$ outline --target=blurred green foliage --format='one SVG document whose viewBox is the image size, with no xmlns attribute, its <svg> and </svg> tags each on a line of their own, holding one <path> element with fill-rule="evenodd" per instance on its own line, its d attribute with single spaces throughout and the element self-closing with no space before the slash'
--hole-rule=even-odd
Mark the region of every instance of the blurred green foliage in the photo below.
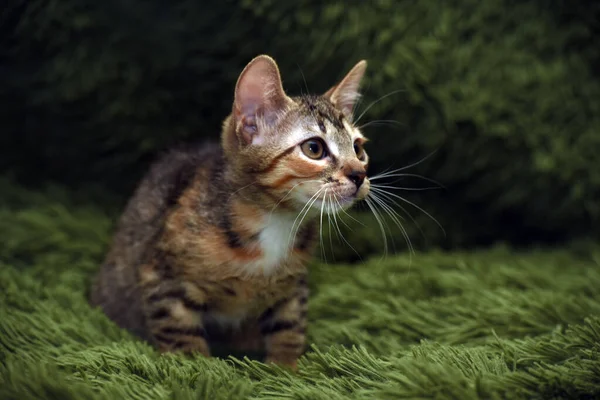
<svg viewBox="0 0 600 400">
<path fill-rule="evenodd" d="M 449 247 L 482 244 L 503 240 L 515 243 L 552 242 L 590 234 L 600 222 L 600 53 L 600 2 L 544 0 L 521 2 L 502 0 L 480 2 L 469 0 L 443 2 L 375 0 L 367 2 L 322 2 L 303 0 L 292 3 L 270 0 L 225 0 L 220 2 L 112 0 L 9 0 L 0 17 L 0 167 L 10 171 L 23 182 L 59 181 L 77 188 L 93 184 L 126 197 L 154 156 L 176 142 L 217 138 L 221 120 L 229 112 L 234 82 L 245 63 L 258 53 L 269 53 L 280 63 L 286 89 L 291 93 L 324 91 L 360 58 L 370 60 L 364 100 L 357 111 L 372 141 L 369 147 L 374 171 L 402 167 L 431 156 L 407 172 L 435 179 L 447 188 L 443 191 L 410 192 L 408 199 L 433 214 L 446 229 L 446 237 L 420 210 L 413 209 L 427 243 Z M 416 186 L 419 180 L 394 184 Z M 411 233 L 416 226 L 408 219 Z"/>
</svg>

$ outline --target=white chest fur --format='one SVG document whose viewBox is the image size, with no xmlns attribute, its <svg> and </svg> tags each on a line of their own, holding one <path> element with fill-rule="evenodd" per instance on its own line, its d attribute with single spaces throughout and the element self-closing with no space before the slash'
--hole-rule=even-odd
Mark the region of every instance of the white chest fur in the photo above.
<svg viewBox="0 0 600 400">
<path fill-rule="evenodd" d="M 258 244 L 262 253 L 261 261 L 255 265 L 251 266 L 254 272 L 262 271 L 266 275 L 271 275 L 276 269 L 288 256 L 293 243 L 292 236 L 292 229 L 294 225 L 295 216 L 289 215 L 279 215 L 271 214 L 265 222 L 265 226 L 259 234 Z"/>
</svg>

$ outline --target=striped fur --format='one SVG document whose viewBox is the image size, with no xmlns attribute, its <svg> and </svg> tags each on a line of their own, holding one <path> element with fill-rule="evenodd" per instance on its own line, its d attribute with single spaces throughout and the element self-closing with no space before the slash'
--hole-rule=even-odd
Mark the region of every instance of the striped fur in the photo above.
<svg viewBox="0 0 600 400">
<path fill-rule="evenodd" d="M 352 123 L 351 108 L 358 95 L 357 90 L 366 63 L 361 62 L 338 84 L 323 96 L 288 97 L 283 91 L 276 63 L 265 55 L 251 62 L 241 74 L 236 88 L 232 113 L 224 122 L 221 146 L 207 145 L 170 151 L 153 165 L 138 187 L 121 217 L 110 250 L 92 286 L 91 301 L 118 324 L 152 343 L 162 351 L 198 352 L 209 357 L 213 345 L 224 342 L 233 349 L 248 350 L 264 349 L 267 361 L 294 367 L 306 344 L 308 291 L 306 265 L 314 248 L 318 221 L 316 217 L 326 196 L 335 198 L 338 212 L 367 195 L 370 185 L 365 177 L 368 157 L 358 157 L 354 147 L 367 141 Z M 319 159 L 311 158 L 301 146 L 305 140 L 318 140 L 325 144 L 326 155 Z"/>
</svg>

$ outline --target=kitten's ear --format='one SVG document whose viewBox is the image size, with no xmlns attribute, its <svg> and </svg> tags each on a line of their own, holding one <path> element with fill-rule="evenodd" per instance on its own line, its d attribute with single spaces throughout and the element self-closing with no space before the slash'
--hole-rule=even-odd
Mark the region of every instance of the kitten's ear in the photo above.
<svg viewBox="0 0 600 400">
<path fill-rule="evenodd" d="M 262 55 L 253 59 L 245 68 L 240 75 L 236 85 L 233 112 L 236 119 L 241 126 L 241 136 L 246 144 L 250 144 L 256 139 L 260 125 L 269 125 L 274 124 L 280 114 L 291 100 L 285 93 L 282 86 L 280 75 L 276 62 L 270 56 Z"/>
<path fill-rule="evenodd" d="M 323 96 L 327 98 L 335 105 L 344 112 L 347 118 L 351 120 L 354 106 L 360 96 L 359 87 L 366 70 L 367 64 L 367 60 L 360 60 L 349 72 L 341 81 L 341 82 L 329 89 Z"/>
</svg>

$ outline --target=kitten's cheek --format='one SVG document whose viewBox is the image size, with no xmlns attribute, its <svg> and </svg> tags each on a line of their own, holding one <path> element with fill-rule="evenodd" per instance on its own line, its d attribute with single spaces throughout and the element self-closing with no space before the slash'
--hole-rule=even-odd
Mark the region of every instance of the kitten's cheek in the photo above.
<svg viewBox="0 0 600 400">
<path fill-rule="evenodd" d="M 307 187 L 302 184 L 302 187 L 298 186 L 289 197 L 293 198 L 296 202 L 298 206 L 303 207 L 309 202 L 315 200 L 314 195 L 320 189 L 318 188 Z"/>
</svg>

